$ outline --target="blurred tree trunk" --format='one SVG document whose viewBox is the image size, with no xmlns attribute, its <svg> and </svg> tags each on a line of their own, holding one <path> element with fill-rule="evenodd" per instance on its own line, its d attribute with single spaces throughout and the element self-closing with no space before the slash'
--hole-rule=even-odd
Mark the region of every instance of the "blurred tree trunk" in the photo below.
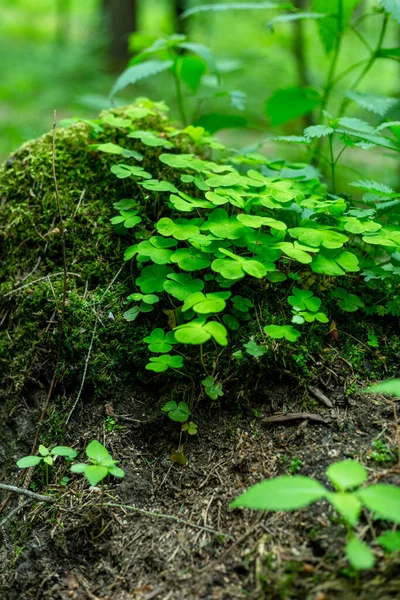
<svg viewBox="0 0 400 600">
<path fill-rule="evenodd" d="M 186 8 L 186 0 L 173 0 L 174 9 L 175 25 L 175 32 L 180 33 L 186 34 L 186 20 L 179 19 Z"/>
<path fill-rule="evenodd" d="M 57 22 L 56 39 L 56 43 L 61 46 L 64 46 L 68 44 L 70 36 L 70 29 L 71 7 L 71 0 L 57 0 L 56 10 L 57 12 Z"/>
<path fill-rule="evenodd" d="M 307 65 L 307 60 L 305 46 L 304 24 L 303 20 L 295 20 L 293 23 L 293 53 L 296 65 L 298 85 L 301 87 L 308 87 L 311 83 Z M 306 12 L 308 8 L 308 0 L 295 0 L 294 5 L 303 12 Z M 312 124 L 312 115 L 307 115 L 303 118 L 305 127 Z"/>
<path fill-rule="evenodd" d="M 109 33 L 109 53 L 112 64 L 116 67 L 125 66 L 129 56 L 128 46 L 129 36 L 131 33 L 137 30 L 137 0 L 103 0 L 102 3 L 103 12 L 106 20 L 107 29 Z"/>
</svg>

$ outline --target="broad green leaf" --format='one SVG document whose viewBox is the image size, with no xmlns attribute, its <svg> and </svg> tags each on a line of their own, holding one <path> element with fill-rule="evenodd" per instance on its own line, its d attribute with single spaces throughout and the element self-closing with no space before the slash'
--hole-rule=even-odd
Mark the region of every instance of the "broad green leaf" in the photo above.
<svg viewBox="0 0 400 600">
<path fill-rule="evenodd" d="M 299 337 L 300 337 L 301 333 L 293 327 L 289 325 L 282 326 L 274 325 L 264 326 L 264 331 L 271 337 L 275 339 L 282 339 L 284 338 L 291 342 L 296 342 Z"/>
<path fill-rule="evenodd" d="M 297 310 L 308 310 L 314 312 L 318 311 L 321 305 L 321 300 L 313 295 L 313 293 L 309 290 L 304 290 L 294 287 L 292 291 L 293 295 L 288 297 L 288 303 L 292 306 Z"/>
<path fill-rule="evenodd" d="M 32 467 L 37 465 L 41 462 L 42 458 L 39 456 L 26 456 L 18 460 L 16 464 L 20 468 L 27 468 Z"/>
<path fill-rule="evenodd" d="M 136 285 L 138 285 L 143 294 L 147 294 L 157 292 L 162 292 L 164 289 L 164 284 L 167 280 L 167 276 L 174 273 L 172 269 L 164 265 L 152 265 L 144 268 L 143 269 L 140 276 L 136 280 Z"/>
<path fill-rule="evenodd" d="M 345 549 L 346 555 L 352 567 L 358 570 L 366 570 L 370 569 L 374 565 L 375 561 L 374 555 L 365 542 L 359 540 L 355 537 L 351 537 L 353 538 L 346 544 Z"/>
<path fill-rule="evenodd" d="M 378 223 L 369 220 L 365 221 L 361 221 L 354 217 L 347 217 L 342 221 L 344 224 L 344 229 L 349 232 L 355 234 L 370 233 L 374 233 L 378 231 L 382 228 L 382 225 Z"/>
<path fill-rule="evenodd" d="M 333 276 L 338 276 L 343 275 L 347 272 L 356 272 L 360 270 L 358 260 L 356 256 L 350 252 L 345 251 L 338 254 L 334 252 L 324 251 L 326 252 L 321 252 L 312 259 L 312 270 L 317 273 Z"/>
<path fill-rule="evenodd" d="M 183 212 L 191 212 L 198 208 L 212 208 L 213 204 L 207 200 L 192 198 L 186 194 L 180 193 L 180 196 L 173 194 L 170 195 L 170 201 L 173 207 L 177 210 Z"/>
<path fill-rule="evenodd" d="M 128 137 L 133 138 L 139 139 L 144 144 L 151 147 L 160 147 L 169 148 L 174 147 L 172 143 L 166 139 L 157 135 L 156 133 L 146 130 L 136 130 L 128 134 Z"/>
<path fill-rule="evenodd" d="M 95 486 L 102 480 L 107 476 L 109 471 L 108 468 L 100 465 L 89 465 L 85 468 L 84 474 L 91 486 Z"/>
<path fill-rule="evenodd" d="M 395 397 L 400 398 L 400 379 L 391 379 L 369 387 L 365 391 L 368 393 L 380 393 L 390 395 Z"/>
<path fill-rule="evenodd" d="M 170 401 L 164 405 L 161 409 L 162 411 L 167 413 L 169 417 L 172 421 L 184 423 L 188 420 L 189 416 L 192 414 L 186 402 L 181 402 L 180 401 L 178 405 L 175 401 Z"/>
<path fill-rule="evenodd" d="M 122 478 L 126 475 L 125 474 L 124 470 L 119 467 L 115 466 L 114 466 L 110 468 L 109 469 L 109 474 L 110 474 L 115 477 Z"/>
<path fill-rule="evenodd" d="M 338 122 L 341 126 L 356 132 L 364 134 L 364 133 L 373 135 L 376 133 L 376 129 L 366 122 L 357 118 L 341 117 Z"/>
<path fill-rule="evenodd" d="M 374 94 L 368 94 L 350 90 L 346 94 L 347 97 L 363 108 L 381 116 L 384 116 L 391 108 L 397 104 L 398 100 L 394 98 L 387 97 Z"/>
<path fill-rule="evenodd" d="M 185 273 L 181 273 L 177 274 L 170 274 L 164 284 L 164 290 L 171 295 L 181 301 L 185 301 L 187 297 L 196 292 L 201 292 L 204 287 L 204 283 L 202 279 L 192 279 L 191 276 Z"/>
<path fill-rule="evenodd" d="M 277 126 L 294 119 L 297 119 L 309 113 L 319 105 L 321 101 L 320 93 L 315 89 L 310 87 L 304 88 L 296 86 L 276 90 L 268 100 L 266 104 L 266 110 L 267 114 L 270 119 L 273 126 Z"/>
<path fill-rule="evenodd" d="M 244 297 L 240 295 L 236 295 L 231 298 L 231 300 L 235 309 L 245 313 L 249 311 L 249 309 L 254 307 L 254 305 L 252 301 L 248 298 Z"/>
<path fill-rule="evenodd" d="M 322 229 L 302 227 L 298 227 L 289 229 L 289 233 L 293 238 L 297 238 L 304 245 L 316 247 L 322 246 L 328 249 L 334 249 L 341 248 L 349 238 L 345 235 L 329 229 Z"/>
<path fill-rule="evenodd" d="M 201 382 L 205 389 L 206 394 L 213 400 L 216 400 L 224 395 L 221 384 L 216 382 L 212 376 L 208 376 Z"/>
<path fill-rule="evenodd" d="M 176 69 L 178 76 L 188 87 L 193 94 L 196 94 L 200 85 L 202 79 L 207 70 L 207 66 L 204 60 L 197 56 L 187 55 L 180 56 L 177 62 Z"/>
<path fill-rule="evenodd" d="M 87 469 L 89 465 L 85 463 L 77 463 L 72 465 L 70 470 L 75 473 L 84 473 L 86 469 Z"/>
<path fill-rule="evenodd" d="M 362 301 L 357 295 L 349 293 L 342 288 L 338 287 L 338 288 L 334 289 L 332 293 L 333 296 L 339 299 L 339 305 L 341 309 L 347 312 L 354 312 L 358 310 L 358 308 L 365 306 Z"/>
<path fill-rule="evenodd" d="M 192 309 L 199 315 L 205 315 L 220 312 L 226 308 L 226 304 L 225 300 L 230 297 L 231 293 L 229 292 L 220 292 L 204 294 L 201 292 L 197 292 L 187 297 L 182 307 L 182 312 L 186 312 L 187 310 Z"/>
<path fill-rule="evenodd" d="M 164 236 L 172 236 L 176 239 L 182 241 L 186 240 L 198 234 L 200 232 L 196 219 L 188 220 L 183 218 L 174 220 L 164 217 L 159 220 L 156 225 L 156 228 L 159 233 Z"/>
<path fill-rule="evenodd" d="M 138 81 L 152 76 L 169 69 L 173 66 L 173 61 L 169 60 L 149 60 L 129 67 L 119 76 L 112 89 L 110 95 L 113 96 L 118 92 L 124 89 L 130 84 L 134 84 Z"/>
<path fill-rule="evenodd" d="M 400 531 L 385 531 L 376 539 L 382 547 L 389 552 L 400 552 Z"/>
<path fill-rule="evenodd" d="M 124 312 L 123 315 L 124 319 L 130 322 L 135 321 L 138 316 L 140 312 L 140 310 L 139 306 L 135 306 Z"/>
<path fill-rule="evenodd" d="M 178 189 L 171 183 L 167 181 L 160 181 L 152 179 L 140 183 L 144 188 L 152 191 L 159 192 L 165 192 L 169 191 L 170 192 L 177 193 Z"/>
<path fill-rule="evenodd" d="M 151 352 L 158 353 L 168 353 L 176 342 L 172 331 L 165 333 L 163 329 L 157 328 L 152 331 L 150 335 L 143 338 L 143 341 L 149 345 L 148 347 Z"/>
<path fill-rule="evenodd" d="M 143 160 L 143 155 L 135 151 L 130 150 L 122 147 L 116 144 L 110 142 L 108 143 L 100 144 L 90 146 L 99 151 L 112 154 L 122 155 L 128 158 L 132 157 L 138 160 Z"/>
<path fill-rule="evenodd" d="M 212 51 L 209 47 L 201 43 L 187 42 L 186 41 L 179 44 L 179 47 L 194 53 L 203 60 L 206 64 L 210 73 L 215 75 L 219 78 L 217 64 L 214 55 Z M 195 92 L 197 90 L 191 90 Z"/>
<path fill-rule="evenodd" d="M 177 244 L 176 240 L 158 236 L 154 236 L 147 240 L 139 243 L 137 248 L 140 255 L 148 257 L 155 263 L 158 265 L 164 265 L 170 263 L 175 250 L 171 250 L 168 248 L 174 248 Z"/>
<path fill-rule="evenodd" d="M 40 444 L 38 448 L 38 451 L 41 456 L 44 457 L 49 455 L 49 452 L 48 448 L 41 444 Z"/>
<path fill-rule="evenodd" d="M 101 464 L 104 460 L 105 461 L 112 459 L 111 455 L 109 453 L 105 447 L 99 442 L 96 440 L 92 440 L 88 445 L 86 449 L 86 455 L 91 459 Z M 96 484 L 91 484 L 94 485 Z"/>
<path fill-rule="evenodd" d="M 246 352 L 250 355 L 254 357 L 258 358 L 262 356 L 266 353 L 266 348 L 263 346 L 259 345 L 255 342 L 252 340 L 243 345 L 245 349 L 246 347 Z"/>
<path fill-rule="evenodd" d="M 176 369 L 180 369 L 183 365 L 183 356 L 172 356 L 168 354 L 164 354 L 157 357 L 151 357 L 149 363 L 145 366 L 146 370 L 150 370 L 158 373 L 166 371 L 170 367 Z"/>
<path fill-rule="evenodd" d="M 51 450 L 51 454 L 57 456 L 62 456 L 70 458 L 74 458 L 77 456 L 78 452 L 75 450 L 69 447 L 63 446 L 56 446 Z"/>
<path fill-rule="evenodd" d="M 124 199 L 117 202 L 113 203 L 113 207 L 117 209 L 122 211 L 126 211 L 136 206 L 137 206 L 137 200 L 135 199 Z"/>
<path fill-rule="evenodd" d="M 205 318 L 198 318 L 189 322 L 174 329 L 175 338 L 178 342 L 197 345 L 202 344 L 213 338 L 220 346 L 227 346 L 227 333 L 226 329 L 222 324 L 215 321 L 211 321 L 207 322 Z"/>
<path fill-rule="evenodd" d="M 310 264 L 312 261 L 312 256 L 300 248 L 293 244 L 289 242 L 282 242 L 278 244 L 275 244 L 274 248 L 282 250 L 288 257 L 292 258 L 302 264 Z M 314 253 L 317 249 L 313 249 Z"/>
<path fill-rule="evenodd" d="M 376 514 L 376 518 L 387 520 L 395 523 L 400 524 L 400 488 L 393 485 L 383 484 L 377 484 L 375 485 L 371 485 L 357 492 L 357 496 L 365 506 Z"/>
<path fill-rule="evenodd" d="M 151 179 L 152 178 L 151 174 L 145 171 L 142 167 L 132 166 L 124 164 L 112 165 L 110 171 L 120 179 L 125 179 L 129 177 L 135 177 L 147 179 Z"/>
<path fill-rule="evenodd" d="M 301 476 L 283 476 L 261 482 L 250 488 L 230 504 L 231 509 L 239 507 L 262 510 L 285 511 L 295 510 L 301 508 L 326 497 L 327 491 L 321 484 L 312 478 Z"/>
<path fill-rule="evenodd" d="M 193 247 L 187 248 L 181 248 L 174 252 L 170 258 L 171 262 L 177 263 L 182 270 L 186 271 L 190 271 L 201 270 L 207 268 L 211 264 L 211 260 L 209 259 L 208 255 Z"/>
<path fill-rule="evenodd" d="M 358 487 L 367 480 L 367 471 L 361 464 L 353 460 L 346 460 L 331 464 L 326 471 L 327 478 L 335 485 L 335 487 L 342 491 Z"/>
<path fill-rule="evenodd" d="M 329 493 L 326 498 L 347 522 L 354 527 L 357 526 L 362 507 L 361 503 L 354 494 L 347 492 L 339 492 L 335 493 Z"/>
<path fill-rule="evenodd" d="M 265 226 L 273 228 L 279 230 L 287 230 L 287 225 L 283 222 L 269 217 L 265 217 L 256 215 L 250 215 L 241 213 L 237 215 L 237 220 L 244 225 L 248 227 L 255 228 L 259 228 Z"/>
</svg>

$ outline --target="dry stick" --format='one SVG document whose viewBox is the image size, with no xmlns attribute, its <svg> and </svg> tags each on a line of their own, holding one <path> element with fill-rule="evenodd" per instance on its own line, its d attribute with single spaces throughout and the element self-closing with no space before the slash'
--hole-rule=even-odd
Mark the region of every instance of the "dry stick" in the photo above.
<svg viewBox="0 0 400 600">
<path fill-rule="evenodd" d="M 36 493 L 24 488 L 22 488 L 12 485 L 0 483 L 0 488 L 10 492 L 25 495 L 33 499 L 41 501 L 51 502 L 55 502 L 54 498 Z"/>
<path fill-rule="evenodd" d="M 72 415 L 78 403 L 82 393 L 87 372 L 87 370 L 92 350 L 94 342 L 95 335 L 97 330 L 97 326 L 99 318 L 95 310 L 94 313 L 96 318 L 89 347 L 87 356 L 85 361 L 85 365 L 82 379 L 79 391 L 76 399 L 69 413 L 65 422 L 65 426 L 67 426 Z M 124 264 L 119 270 L 110 283 L 97 304 L 100 306 L 105 296 L 116 280 L 120 274 L 124 267 Z"/>
<path fill-rule="evenodd" d="M 217 535 L 223 536 L 230 539 L 234 539 L 232 535 L 219 531 L 215 530 L 206 526 L 202 526 L 185 520 L 180 518 L 173 515 L 166 514 L 149 511 L 129 505 L 120 504 L 114 503 L 104 503 L 103 505 L 104 507 L 108 506 L 109 507 L 122 508 L 132 510 L 151 517 L 161 518 L 174 521 L 185 525 L 191 527 Z"/>
<path fill-rule="evenodd" d="M 7 297 L 16 293 L 26 288 L 44 280 L 46 280 L 49 278 L 56 277 L 65 273 L 61 272 L 56 272 L 58 273 L 49 274 L 42 277 L 38 279 L 28 283 L 13 290 L 4 294 L 4 297 Z M 68 272 L 67 275 L 78 277 L 80 277 L 80 275 L 76 273 L 70 272 Z"/>
<path fill-rule="evenodd" d="M 17 514 L 30 503 L 29 499 L 20 505 L 19 505 L 9 512 L 0 522 L 0 528 L 1 528 L 16 514 Z"/>
</svg>

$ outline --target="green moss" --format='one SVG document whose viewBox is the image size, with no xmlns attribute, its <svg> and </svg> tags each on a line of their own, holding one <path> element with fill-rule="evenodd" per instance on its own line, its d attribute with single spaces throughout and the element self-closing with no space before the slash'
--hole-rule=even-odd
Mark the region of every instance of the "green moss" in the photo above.
<svg viewBox="0 0 400 600">
<path fill-rule="evenodd" d="M 52 171 L 52 132 L 25 144 L 0 168 L 0 319 L 2 323 L 0 338 L 1 384 L 9 392 L 18 391 L 31 382 L 48 383 L 54 360 L 58 337 L 58 324 L 61 307 L 63 271 L 62 250 Z M 130 235 L 118 235 L 109 220 L 116 213 L 112 203 L 123 198 L 135 198 L 143 203 L 143 189 L 132 179 L 119 180 L 109 170 L 114 163 L 133 161 L 91 149 L 90 144 L 111 142 L 141 153 L 144 157 L 140 164 L 156 178 L 162 178 L 162 170 L 166 168 L 157 158 L 163 149 L 143 145 L 139 140 L 126 137 L 123 129 L 102 123 L 103 131 L 98 132 L 88 123 L 77 122 L 66 128 L 56 130 L 55 163 L 62 213 L 66 231 L 65 239 L 68 274 L 68 289 L 60 375 L 65 385 L 76 380 L 77 372 L 81 373 L 88 350 L 94 325 L 94 308 L 123 263 L 123 250 L 130 242 Z M 143 351 L 137 349 L 138 341 L 149 328 L 144 322 L 134 327 L 123 319 L 123 299 L 132 288 L 132 275 L 126 265 L 99 308 L 101 320 L 94 342 L 87 380 L 108 384 L 131 371 L 137 357 L 138 369 L 143 363 Z M 138 128 L 162 132 L 172 125 L 164 113 L 156 110 L 154 114 L 135 122 Z M 179 152 L 193 151 L 188 139 L 173 138 Z M 127 116 L 126 107 L 107 111 L 101 115 Z"/>
</svg>

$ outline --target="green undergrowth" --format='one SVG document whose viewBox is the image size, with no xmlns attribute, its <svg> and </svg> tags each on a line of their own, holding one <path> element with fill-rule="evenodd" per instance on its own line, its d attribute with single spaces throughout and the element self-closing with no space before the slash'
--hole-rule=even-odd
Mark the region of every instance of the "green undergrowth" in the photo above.
<svg viewBox="0 0 400 600">
<path fill-rule="evenodd" d="M 400 351 L 397 333 L 400 310 L 398 291 L 399 240 L 396 194 L 373 182 L 357 182 L 365 194 L 361 200 L 331 195 L 307 166 L 270 160 L 258 154 L 232 155 L 201 128 L 177 129 L 167 118 L 165 105 L 140 99 L 134 105 L 105 112 L 95 121 L 75 121 L 64 129 L 57 129 L 55 161 L 66 235 L 68 282 L 62 346 L 57 382 L 66 392 L 76 390 L 87 366 L 85 383 L 101 398 L 118 386 L 142 382 L 158 392 L 173 386 L 197 399 L 206 393 L 213 401 L 239 387 L 251 395 L 256 377 L 289 376 L 304 384 L 319 380 L 330 369 L 354 382 L 395 375 Z M 63 284 L 61 242 L 52 174 L 52 138 L 50 134 L 22 146 L 0 170 L 0 222 L 2 272 L 0 279 L 0 353 L 3 389 L 12 394 L 34 386 L 48 386 L 56 356 Z M 389 209 L 393 223 L 385 217 Z"/>
</svg>

